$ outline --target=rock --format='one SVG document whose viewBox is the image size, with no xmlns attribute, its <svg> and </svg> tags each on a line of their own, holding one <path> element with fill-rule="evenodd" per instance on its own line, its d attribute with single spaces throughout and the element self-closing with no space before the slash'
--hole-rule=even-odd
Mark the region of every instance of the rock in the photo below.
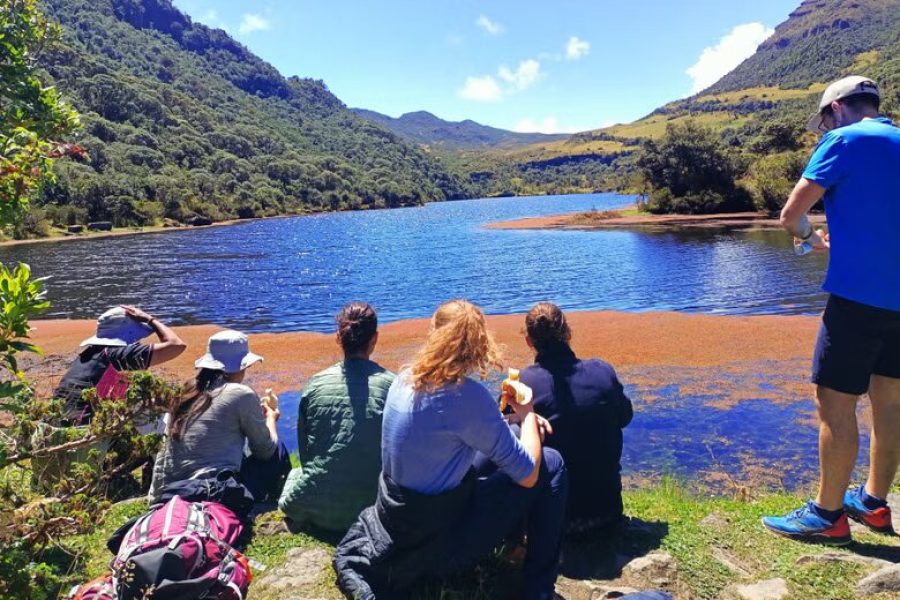
<svg viewBox="0 0 900 600">
<path fill-rule="evenodd" d="M 212 219 L 205 216 L 198 215 L 191 217 L 188 221 L 188 223 L 193 226 L 206 226 L 212 224 Z"/>
<path fill-rule="evenodd" d="M 703 518 L 699 523 L 701 527 L 710 529 L 723 530 L 729 527 L 730 523 L 727 518 L 717 513 L 711 513 Z"/>
<path fill-rule="evenodd" d="M 859 581 L 856 588 L 857 594 L 861 596 L 872 595 L 885 592 L 896 592 L 900 591 L 900 565 L 890 565 L 892 566 L 882 568 Z"/>
<path fill-rule="evenodd" d="M 68 225 L 67 228 L 67 232 L 75 234 L 84 232 L 84 226 L 82 225 Z"/>
<path fill-rule="evenodd" d="M 871 557 L 848 553 L 836 552 L 825 552 L 825 553 L 814 555 L 805 555 L 800 557 L 796 560 L 795 564 L 799 566 L 814 564 L 845 563 L 854 563 L 882 567 L 891 566 L 893 563 L 887 560 Z"/>
<path fill-rule="evenodd" d="M 739 564 L 739 560 L 722 548 L 712 547 L 711 552 L 714 559 L 733 573 L 742 576 L 748 576 L 752 573 Z"/>
<path fill-rule="evenodd" d="M 670 554 L 662 552 L 654 552 L 635 559 L 628 563 L 622 570 L 622 579 L 637 588 L 670 588 L 674 585 L 677 574 L 677 564 L 674 558 Z"/>
<path fill-rule="evenodd" d="M 108 221 L 98 221 L 96 222 L 91 222 L 87 224 L 88 230 L 95 231 L 112 231 L 113 226 L 112 222 Z"/>
<path fill-rule="evenodd" d="M 254 535 L 261 536 L 270 536 L 291 533 L 286 522 L 282 519 L 278 519 L 276 520 L 268 520 L 261 522 L 258 521 L 254 526 Z"/>
<path fill-rule="evenodd" d="M 330 564 L 331 556 L 324 548 L 295 548 L 289 551 L 284 564 L 270 571 L 260 580 L 253 585 L 255 595 L 267 590 L 278 592 L 278 597 L 288 598 L 287 592 L 302 594 L 304 586 L 314 586 L 320 581 L 323 574 Z M 289 598 L 299 598 L 302 596 L 298 595 Z"/>
<path fill-rule="evenodd" d="M 732 596 L 740 600 L 781 600 L 789 597 L 789 592 L 786 581 L 780 578 L 761 581 L 751 584 L 735 585 L 730 589 Z"/>
</svg>

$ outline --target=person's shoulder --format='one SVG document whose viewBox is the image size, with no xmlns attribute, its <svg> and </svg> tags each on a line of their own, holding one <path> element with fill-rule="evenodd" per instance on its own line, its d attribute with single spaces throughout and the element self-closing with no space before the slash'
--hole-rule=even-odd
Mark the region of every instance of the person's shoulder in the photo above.
<svg viewBox="0 0 900 600">
<path fill-rule="evenodd" d="M 614 367 L 609 363 L 599 358 L 580 359 L 578 363 L 580 370 L 594 374 L 600 374 L 613 377 L 616 375 Z"/>
<path fill-rule="evenodd" d="M 343 379 L 344 375 L 343 366 L 341 362 L 338 362 L 312 375 L 307 382 L 307 388 L 314 387 L 333 380 L 337 378 Z"/>
<path fill-rule="evenodd" d="M 258 394 L 250 387 L 241 383 L 230 382 L 223 385 L 218 392 L 219 396 L 224 399 L 236 402 L 246 402 L 250 401 L 259 402 Z"/>
<path fill-rule="evenodd" d="M 493 397 L 488 389 L 483 383 L 472 378 L 467 377 L 460 383 L 449 390 L 457 394 L 462 398 L 475 402 L 482 403 L 486 401 L 493 403 L 494 401 Z"/>
</svg>

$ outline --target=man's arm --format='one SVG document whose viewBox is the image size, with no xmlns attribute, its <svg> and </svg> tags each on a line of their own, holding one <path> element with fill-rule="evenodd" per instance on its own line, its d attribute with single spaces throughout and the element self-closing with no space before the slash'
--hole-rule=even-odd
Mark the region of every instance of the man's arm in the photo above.
<svg viewBox="0 0 900 600">
<path fill-rule="evenodd" d="M 825 188 L 818 184 L 802 177 L 792 191 L 787 202 L 781 212 L 780 221 L 783 228 L 797 238 L 809 242 L 815 249 L 822 249 L 829 248 L 827 238 L 823 239 L 822 235 L 814 230 L 807 217 L 809 210 L 824 196 Z"/>
</svg>

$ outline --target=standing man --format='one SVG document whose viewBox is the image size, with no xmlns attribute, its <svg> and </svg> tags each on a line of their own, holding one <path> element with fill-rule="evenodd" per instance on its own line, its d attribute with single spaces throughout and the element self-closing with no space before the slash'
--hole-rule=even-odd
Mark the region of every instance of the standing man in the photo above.
<svg viewBox="0 0 900 600">
<path fill-rule="evenodd" d="M 777 534 L 803 541 L 845 546 L 851 539 L 847 516 L 878 532 L 892 532 L 890 509 L 885 500 L 900 462 L 900 338 L 900 132 L 889 119 L 879 116 L 880 94 L 874 81 L 855 75 L 835 82 L 825 90 L 817 113 L 809 123 L 811 129 L 825 132 L 782 212 L 780 221 L 786 230 L 818 251 L 830 249 L 830 262 L 824 288 L 830 294 L 816 344 L 812 373 L 820 422 L 819 440 L 820 482 L 817 499 L 783 517 L 764 517 L 763 525 Z M 869 476 L 865 485 L 848 490 L 859 447 L 856 408 L 859 396 L 868 392 L 871 401 L 872 421 Z M 823 197 L 830 232 L 814 231 L 805 215 Z"/>
</svg>

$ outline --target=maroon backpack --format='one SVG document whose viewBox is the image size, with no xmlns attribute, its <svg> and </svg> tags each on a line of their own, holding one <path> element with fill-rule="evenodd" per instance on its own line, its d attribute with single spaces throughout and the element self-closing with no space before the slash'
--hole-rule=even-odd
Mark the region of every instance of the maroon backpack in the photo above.
<svg viewBox="0 0 900 600">
<path fill-rule="evenodd" d="M 189 502 L 176 495 L 169 501 L 137 519 L 125 535 L 111 564 L 111 573 L 72 591 L 69 596 L 73 600 L 179 600 L 189 598 L 207 598 L 219 600 L 243 600 L 253 577 L 247 559 L 232 547 L 243 531 L 243 525 L 233 512 L 221 504 L 213 502 Z"/>
</svg>

